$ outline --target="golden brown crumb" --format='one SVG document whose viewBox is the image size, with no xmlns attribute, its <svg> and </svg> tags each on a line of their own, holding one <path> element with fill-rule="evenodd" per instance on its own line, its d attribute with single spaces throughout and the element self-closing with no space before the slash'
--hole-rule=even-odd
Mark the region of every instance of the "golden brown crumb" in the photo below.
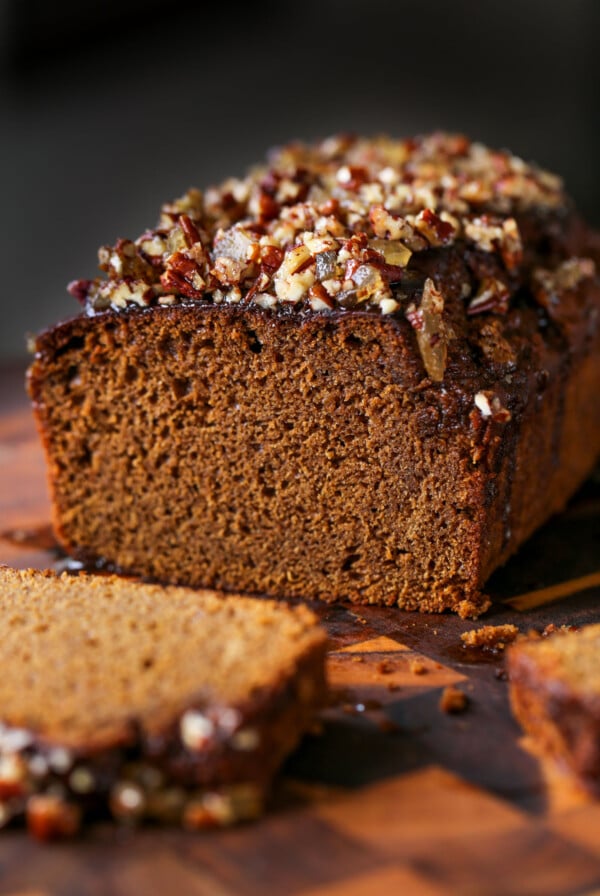
<svg viewBox="0 0 600 896">
<path fill-rule="evenodd" d="M 453 686 L 446 686 L 443 691 L 440 699 L 439 706 L 442 711 L 449 714 L 453 714 L 462 712 L 467 708 L 468 702 L 468 697 L 463 691 Z"/>
<path fill-rule="evenodd" d="M 497 651 L 504 650 L 505 646 L 514 641 L 519 633 L 517 626 L 511 624 L 496 625 L 486 625 L 480 628 L 470 630 L 461 634 L 461 640 L 466 648 L 480 648 Z"/>
<path fill-rule="evenodd" d="M 390 674 L 395 670 L 396 666 L 394 662 L 388 659 L 384 659 L 377 664 L 377 671 L 381 674 Z"/>
<path fill-rule="evenodd" d="M 577 631 L 579 630 L 577 626 L 565 625 L 558 626 L 553 623 L 549 623 L 543 630 L 530 629 L 526 632 L 519 634 L 517 641 L 534 641 L 556 636 L 568 634 L 570 632 Z"/>
<path fill-rule="evenodd" d="M 423 662 L 418 659 L 413 659 L 410 664 L 410 670 L 412 674 L 417 675 L 421 675 L 426 674 L 427 668 Z"/>
<path fill-rule="evenodd" d="M 550 623 L 545 627 L 541 633 L 542 637 L 547 637 L 551 635 L 560 634 L 565 634 L 569 632 L 575 631 L 579 630 L 577 626 L 567 625 L 562 625 L 558 626 L 553 623 Z"/>
<path fill-rule="evenodd" d="M 464 600 L 459 603 L 456 608 L 456 611 L 461 619 L 477 618 L 485 612 L 491 606 L 491 601 L 486 597 L 482 596 L 480 602 L 476 603 L 470 600 Z"/>
</svg>

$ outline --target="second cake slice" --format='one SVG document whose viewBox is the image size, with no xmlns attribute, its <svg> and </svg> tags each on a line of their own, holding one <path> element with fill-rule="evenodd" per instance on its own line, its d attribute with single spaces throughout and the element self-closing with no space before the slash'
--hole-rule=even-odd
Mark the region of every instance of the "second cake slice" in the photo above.
<svg viewBox="0 0 600 896">
<path fill-rule="evenodd" d="M 0 660 L 4 671 L 0 681 L 0 823 L 25 813 L 30 829 L 42 839 L 75 832 L 82 816 L 111 813 L 116 816 L 180 822 L 189 827 L 228 823 L 258 814 L 264 794 L 281 762 L 307 730 L 325 694 L 324 661 L 326 638 L 309 609 L 238 597 L 221 598 L 215 593 L 144 585 L 113 577 L 71 577 L 1 568 L 0 573 Z"/>
</svg>

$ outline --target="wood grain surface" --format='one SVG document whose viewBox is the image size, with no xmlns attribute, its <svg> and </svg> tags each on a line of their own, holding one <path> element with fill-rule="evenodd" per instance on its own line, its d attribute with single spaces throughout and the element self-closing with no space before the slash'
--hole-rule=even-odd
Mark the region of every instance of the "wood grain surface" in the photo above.
<svg viewBox="0 0 600 896">
<path fill-rule="evenodd" d="M 456 617 L 409 614 L 391 608 L 317 607 L 331 637 L 329 671 L 334 697 L 323 716 L 323 734 L 308 738 L 286 766 L 277 785 L 269 814 L 258 823 L 218 832 L 191 834 L 168 829 L 120 830 L 108 825 L 97 826 L 75 843 L 47 846 L 32 844 L 18 827 L 0 834 L 0 894 L 8 896 L 81 896 L 174 894 L 196 896 L 362 896 L 466 894 L 477 896 L 556 896 L 600 892 L 600 806 L 554 770 L 541 765 L 524 742 L 509 712 L 501 655 L 465 650 L 459 634 L 475 626 Z M 582 624 L 600 619 L 600 478 L 590 480 L 561 516 L 552 521 L 489 583 L 494 604 L 484 621 L 491 624 L 512 622 L 522 630 L 566 623 Z M 15 367 L 0 369 L 0 530 L 11 536 L 0 540 L 0 562 L 20 567 L 50 567 L 59 562 L 48 533 L 49 513 L 42 456 L 22 385 L 23 369 Z M 464 713 L 448 715 L 440 710 L 440 695 L 448 684 L 462 689 L 469 699 Z"/>
</svg>

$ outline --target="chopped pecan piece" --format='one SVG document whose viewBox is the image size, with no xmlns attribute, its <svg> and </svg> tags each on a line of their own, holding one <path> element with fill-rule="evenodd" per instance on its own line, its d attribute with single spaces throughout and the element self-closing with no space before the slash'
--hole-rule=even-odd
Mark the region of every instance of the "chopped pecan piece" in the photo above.
<svg viewBox="0 0 600 896">
<path fill-rule="evenodd" d="M 506 284 L 497 278 L 489 278 L 482 279 L 476 294 L 471 300 L 466 311 L 468 315 L 473 315 L 485 312 L 490 312 L 506 314 L 509 306 L 510 294 L 510 290 Z"/>
<path fill-rule="evenodd" d="M 593 278 L 596 274 L 596 266 L 594 260 L 586 257 L 582 258 L 574 257 L 563 262 L 553 270 L 538 268 L 533 271 L 533 289 L 534 297 L 540 305 L 551 313 L 560 300 L 560 294 L 565 291 L 576 289 L 582 281 Z"/>
<path fill-rule="evenodd" d="M 502 405 L 500 398 L 494 393 L 488 390 L 482 390 L 475 395 L 474 401 L 482 416 L 491 418 L 493 422 L 497 423 L 504 424 L 510 421 L 512 416 L 510 411 Z"/>
<path fill-rule="evenodd" d="M 161 284 L 167 292 L 173 292 L 195 300 L 203 297 L 204 293 L 205 281 L 201 274 L 198 264 L 182 252 L 177 252 L 170 257 L 165 271 L 161 277 Z"/>
</svg>

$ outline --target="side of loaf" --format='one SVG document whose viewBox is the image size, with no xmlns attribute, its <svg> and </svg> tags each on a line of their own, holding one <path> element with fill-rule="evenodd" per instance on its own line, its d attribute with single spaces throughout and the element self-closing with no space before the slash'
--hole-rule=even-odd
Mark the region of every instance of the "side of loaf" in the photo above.
<svg viewBox="0 0 600 896">
<path fill-rule="evenodd" d="M 486 608 L 485 581 L 541 523 L 561 508 L 592 468 L 600 451 L 600 294 L 595 267 L 596 239 L 577 217 L 557 178 L 517 159 L 456 137 L 437 135 L 412 141 L 338 139 L 313 147 L 285 147 L 266 168 L 201 195 L 196 190 L 164 209 L 157 229 L 99 253 L 106 280 L 78 281 L 71 289 L 85 305 L 84 314 L 39 336 L 28 384 L 47 457 L 56 533 L 67 551 L 82 560 L 164 581 L 265 594 L 382 604 L 475 616 Z"/>
<path fill-rule="evenodd" d="M 581 630 L 564 633 L 560 632 L 545 639 L 521 640 L 509 649 L 507 661 L 510 684 L 510 697 L 513 713 L 541 755 L 547 756 L 575 775 L 588 790 L 600 796 L 600 625 L 590 625 Z"/>
<path fill-rule="evenodd" d="M 313 723 L 316 710 L 325 703 L 325 635 L 308 609 L 202 591 L 145 585 L 114 577 L 72 576 L 0 568 L 0 654 L 4 671 L 0 685 L 0 819 L 3 824 L 24 815 L 33 834 L 44 839 L 75 832 L 82 820 L 111 815 L 118 819 L 168 821 L 195 828 L 226 824 L 258 815 L 279 765 Z"/>
</svg>

